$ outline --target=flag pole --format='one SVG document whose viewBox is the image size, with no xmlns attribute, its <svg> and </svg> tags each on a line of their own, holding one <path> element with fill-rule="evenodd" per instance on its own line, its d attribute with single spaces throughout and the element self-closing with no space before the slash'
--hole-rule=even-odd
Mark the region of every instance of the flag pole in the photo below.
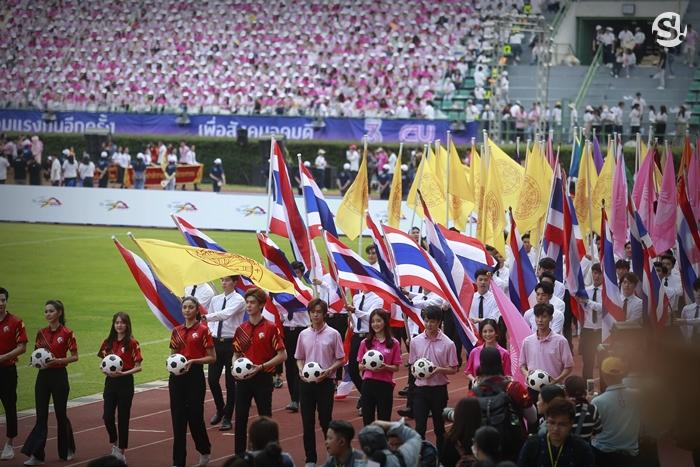
<svg viewBox="0 0 700 467">
<path fill-rule="evenodd" d="M 315 256 L 313 253 L 314 249 L 313 248 L 311 236 L 309 230 L 309 218 L 305 195 L 304 192 L 303 181 L 302 184 L 302 204 L 304 209 L 307 233 L 311 263 L 311 269 L 309 272 L 309 276 L 311 279 L 314 299 L 319 296 L 317 286 L 314 281 L 314 279 L 321 279 L 316 277 L 315 265 Z M 297 152 L 297 158 L 300 176 L 300 180 L 302 180 L 302 154 Z"/>
<path fill-rule="evenodd" d="M 274 155 L 275 138 L 271 136 L 270 145 L 270 150 L 268 164 L 269 165 L 268 176 L 267 190 L 268 202 L 267 216 L 265 232 L 267 234 L 269 234 L 269 229 L 271 213 L 272 193 L 272 159 Z"/>
<path fill-rule="evenodd" d="M 361 251 L 363 242 L 363 233 L 364 211 L 363 214 L 360 218 L 360 224 L 358 246 L 358 255 L 362 255 Z M 363 160 L 367 165 L 368 149 L 368 136 L 365 134 L 363 137 Z M 369 199 L 369 192 L 367 192 L 367 196 Z"/>
<path fill-rule="evenodd" d="M 446 223 L 445 227 L 449 228 L 450 208 L 450 201 L 449 194 L 450 182 L 451 150 L 450 146 L 451 142 L 451 133 L 448 129 L 447 133 L 446 150 L 447 155 L 446 168 L 445 193 L 446 207 Z"/>
</svg>

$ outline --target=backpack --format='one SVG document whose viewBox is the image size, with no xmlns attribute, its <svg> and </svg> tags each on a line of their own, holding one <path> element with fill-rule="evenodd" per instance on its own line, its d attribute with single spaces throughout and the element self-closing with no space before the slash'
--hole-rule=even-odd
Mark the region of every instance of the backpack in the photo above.
<svg viewBox="0 0 700 467">
<path fill-rule="evenodd" d="M 503 441 L 502 452 L 509 459 L 518 453 L 525 439 L 522 421 L 518 411 L 515 410 L 511 399 L 507 392 L 509 381 L 504 381 L 497 385 L 491 386 L 492 391 L 487 391 L 477 386 L 473 391 L 477 398 L 481 407 L 482 419 L 482 426 L 491 426 L 497 429 L 500 434 Z"/>
</svg>

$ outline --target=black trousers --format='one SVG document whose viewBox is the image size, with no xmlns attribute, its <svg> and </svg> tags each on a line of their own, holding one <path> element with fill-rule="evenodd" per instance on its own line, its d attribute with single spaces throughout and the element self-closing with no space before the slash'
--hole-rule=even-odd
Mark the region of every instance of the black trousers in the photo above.
<svg viewBox="0 0 700 467">
<path fill-rule="evenodd" d="M 300 384 L 299 372 L 296 361 L 294 357 L 295 352 L 299 335 L 304 328 L 300 327 L 293 328 L 285 327 L 284 330 L 284 341 L 287 354 L 287 358 L 284 363 L 288 390 L 291 402 L 299 402 L 299 382 Z"/>
<path fill-rule="evenodd" d="M 453 341 L 456 348 L 458 363 L 461 368 L 462 362 L 462 342 L 460 338 L 458 333 L 457 326 L 452 310 L 449 309 L 444 312 L 443 317 L 443 330 L 446 336 L 450 338 Z"/>
<path fill-rule="evenodd" d="M 362 414 L 364 427 L 370 424 L 374 421 L 379 420 L 390 421 L 393 404 L 393 393 L 394 385 L 385 381 L 380 381 L 372 379 L 363 379 Z"/>
<path fill-rule="evenodd" d="M 638 467 L 638 456 L 633 456 L 620 452 L 605 452 L 592 447 L 595 458 L 595 463 L 597 467 Z"/>
<path fill-rule="evenodd" d="M 6 420 L 6 436 L 11 439 L 16 437 L 18 431 L 17 424 L 17 372 L 15 364 L 4 367 L 0 367 L 0 400 L 4 409 Z"/>
<path fill-rule="evenodd" d="M 303 441 L 306 459 L 306 463 L 317 463 L 316 443 L 315 414 L 317 411 L 319 423 L 323 433 L 324 439 L 328 428 L 328 426 L 332 418 L 334 387 L 334 381 L 331 379 L 326 379 L 318 383 L 310 383 L 303 381 L 300 382 L 300 411 L 302 420 L 303 432 Z"/>
<path fill-rule="evenodd" d="M 448 396 L 447 385 L 439 386 L 416 386 L 413 404 L 413 410 L 416 430 L 424 439 L 426 434 L 428 416 L 432 416 L 434 430 L 436 437 L 436 445 L 439 451 L 442 447 L 445 430 L 443 414 L 443 409 L 447 406 Z"/>
<path fill-rule="evenodd" d="M 236 395 L 236 400 L 235 423 L 234 427 L 235 433 L 235 449 L 234 454 L 241 455 L 245 453 L 247 448 L 247 427 L 250 409 L 253 398 L 259 415 L 272 416 L 272 411 L 271 407 L 272 403 L 273 382 L 271 374 L 260 372 L 250 379 L 237 382 Z"/>
<path fill-rule="evenodd" d="M 409 364 L 408 371 L 408 391 L 406 403 L 406 408 L 412 410 L 413 406 L 413 402 L 415 395 L 415 391 L 416 387 L 415 382 L 415 378 L 411 370 L 411 366 Z"/>
<path fill-rule="evenodd" d="M 67 402 L 70 388 L 66 368 L 48 368 L 39 371 L 36 379 L 35 388 L 36 423 L 23 445 L 21 452 L 28 456 L 32 455 L 40 460 L 45 461 L 45 447 L 48 430 L 49 402 L 52 398 L 57 424 L 57 431 L 58 453 L 61 459 L 66 460 L 69 451 L 75 452 L 75 445 L 72 428 L 67 415 Z"/>
<path fill-rule="evenodd" d="M 193 364 L 188 372 L 179 376 L 170 375 L 169 384 L 170 403 L 173 432 L 173 466 L 184 467 L 186 464 L 186 435 L 188 426 L 198 452 L 202 454 L 211 454 L 211 445 L 207 433 L 204 420 L 204 402 L 206 387 L 203 366 L 198 364 Z"/>
<path fill-rule="evenodd" d="M 391 327 L 392 334 L 394 338 L 398 340 L 401 345 L 402 342 L 405 348 L 409 352 L 409 343 L 407 335 L 406 326 L 397 327 Z M 405 319 L 410 319 L 409 317 Z"/>
<path fill-rule="evenodd" d="M 106 377 L 103 395 L 104 404 L 103 413 L 103 420 L 109 436 L 109 442 L 115 444 L 118 440 L 118 447 L 125 450 L 128 446 L 130 413 L 134 394 L 134 379 L 132 374 L 115 378 Z M 118 409 L 118 432 L 115 423 L 115 413 Z"/>
<path fill-rule="evenodd" d="M 232 339 L 215 339 L 216 362 L 208 365 L 208 380 L 210 391 L 214 400 L 217 413 L 222 414 L 223 418 L 230 421 L 232 419 L 235 402 L 235 380 L 231 373 L 233 353 Z M 224 403 L 223 395 L 220 383 L 220 379 L 222 368 L 224 371 L 226 389 L 226 399 Z"/>
<path fill-rule="evenodd" d="M 362 341 L 366 338 L 367 334 L 363 333 L 355 333 L 352 337 L 350 347 L 350 353 L 348 361 L 348 372 L 355 386 L 360 394 L 360 400 L 362 397 L 362 387 L 363 381 L 361 377 L 359 369 L 358 356 L 359 348 Z M 361 406 L 361 399 L 358 403 L 358 406 Z"/>
<path fill-rule="evenodd" d="M 336 330 L 340 333 L 342 340 L 343 338 L 344 341 L 348 326 L 348 315 L 345 313 L 335 313 L 328 316 L 326 322 L 330 327 Z M 339 381 L 342 380 L 342 367 L 338 369 L 335 379 Z"/>
<path fill-rule="evenodd" d="M 567 289 L 564 294 L 565 309 L 564 312 L 565 317 L 563 327 L 563 336 L 566 338 L 570 348 L 570 350 L 573 350 L 573 342 L 572 327 L 575 323 L 575 318 L 572 312 L 571 305 L 570 294 Z"/>
<path fill-rule="evenodd" d="M 593 376 L 593 371 L 595 367 L 597 351 L 598 346 L 601 342 L 602 337 L 600 329 L 596 329 L 582 328 L 579 343 L 579 352 L 582 357 L 583 362 L 582 375 L 584 379 L 591 379 Z"/>
</svg>

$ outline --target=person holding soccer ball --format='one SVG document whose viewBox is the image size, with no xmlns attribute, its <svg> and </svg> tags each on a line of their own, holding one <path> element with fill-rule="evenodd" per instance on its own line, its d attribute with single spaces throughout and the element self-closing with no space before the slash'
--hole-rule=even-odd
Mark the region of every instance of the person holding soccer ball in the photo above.
<svg viewBox="0 0 700 467">
<path fill-rule="evenodd" d="M 186 435 L 188 425 L 197 450 L 200 454 L 199 461 L 195 466 L 205 466 L 209 461 L 211 446 L 204 421 L 204 400 L 206 388 L 203 365 L 214 363 L 216 359 L 212 335 L 207 325 L 198 319 L 199 302 L 194 296 L 188 296 L 182 300 L 182 313 L 186 322 L 173 329 L 170 341 L 171 352 L 183 355 L 187 360 L 184 373 L 179 375 L 170 374 L 168 382 L 173 433 L 173 466 L 184 467 L 186 463 Z"/>
<path fill-rule="evenodd" d="M 108 355 L 115 355 L 122 359 L 123 365 L 121 370 L 107 373 L 103 394 L 103 418 L 112 448 L 111 455 L 127 463 L 124 453 L 128 446 L 129 426 L 131 406 L 134 394 L 134 381 L 133 374 L 141 371 L 142 358 L 139 343 L 132 335 L 132 328 L 129 315 L 124 312 L 118 312 L 113 315 L 111 328 L 108 336 L 103 342 L 97 354 L 98 358 L 104 358 Z M 118 408 L 118 433 L 115 423 L 115 413 Z"/>
<path fill-rule="evenodd" d="M 45 305 L 44 314 L 49 326 L 38 330 L 34 349 L 45 348 L 54 356 L 45 369 L 40 369 L 37 375 L 35 386 L 36 423 L 23 445 L 21 452 L 30 457 L 23 465 L 43 465 L 45 458 L 45 447 L 48 431 L 49 400 L 53 398 L 53 405 L 57 423 L 57 440 L 59 457 L 63 460 L 73 460 L 75 451 L 75 445 L 72 428 L 67 415 L 67 404 L 70 387 L 68 382 L 67 365 L 78 360 L 78 347 L 73 331 L 65 326 L 65 312 L 63 303 L 58 300 L 48 300 Z"/>
<path fill-rule="evenodd" d="M 390 323 L 390 314 L 385 310 L 380 308 L 372 311 L 369 318 L 370 322 L 368 337 L 361 342 L 358 353 L 359 368 L 362 373 L 363 384 L 362 413 L 364 426 L 370 425 L 375 419 L 390 421 L 393 403 L 393 391 L 395 384 L 393 380 L 393 374 L 398 371 L 401 364 L 401 356 L 400 345 L 397 339 L 393 338 Z M 366 352 L 373 349 L 381 353 L 383 357 L 383 363 L 377 369 L 371 369 L 362 364 L 362 359 Z"/>
</svg>

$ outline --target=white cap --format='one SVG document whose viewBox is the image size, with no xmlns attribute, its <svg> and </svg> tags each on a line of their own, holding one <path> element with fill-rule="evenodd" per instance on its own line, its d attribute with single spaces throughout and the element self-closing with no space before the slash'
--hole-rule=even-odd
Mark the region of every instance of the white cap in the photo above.
<svg viewBox="0 0 700 467">
<path fill-rule="evenodd" d="M 312 164 L 308 161 L 304 161 L 303 165 L 305 166 L 303 167 L 310 167 L 311 165 Z"/>
<path fill-rule="evenodd" d="M 408 165 L 406 164 L 402 164 L 401 166 L 401 170 L 403 171 L 407 171 L 408 169 Z"/>
<path fill-rule="evenodd" d="M 168 158 L 168 162 L 175 162 L 177 161 L 177 157 L 174 155 L 169 155 Z"/>
<path fill-rule="evenodd" d="M 70 153 L 69 149 L 64 149 L 62 152 L 63 155 L 68 156 Z"/>
<path fill-rule="evenodd" d="M 345 163 L 344 165 L 343 163 L 343 169 L 345 170 L 349 170 L 351 166 L 350 165 L 349 163 Z"/>
<path fill-rule="evenodd" d="M 219 158 L 217 158 L 214 160 L 214 164 L 221 164 L 222 162 L 223 161 Z"/>
<path fill-rule="evenodd" d="M 106 151 L 102 151 L 101 154 L 101 158 L 105 158 L 108 157 L 108 153 Z"/>
<path fill-rule="evenodd" d="M 136 157 L 138 158 L 136 159 L 140 159 L 145 160 L 145 155 L 142 153 L 138 153 Z"/>
</svg>

